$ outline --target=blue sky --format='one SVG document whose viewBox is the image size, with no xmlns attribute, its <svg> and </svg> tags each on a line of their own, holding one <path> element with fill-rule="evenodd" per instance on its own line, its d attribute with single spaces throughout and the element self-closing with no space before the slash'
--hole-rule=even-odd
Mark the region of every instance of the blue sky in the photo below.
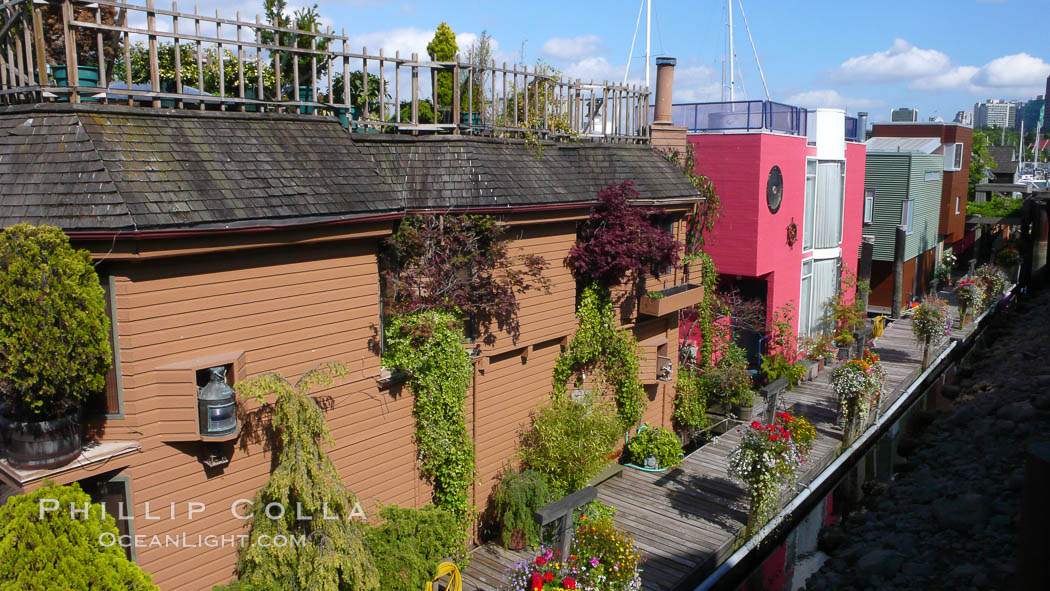
<svg viewBox="0 0 1050 591">
<path fill-rule="evenodd" d="M 1045 22 L 1050 13 L 1050 0 L 924 0 L 871 2 L 816 0 L 806 2 L 742 0 L 773 99 L 810 107 L 831 106 L 870 111 L 874 120 L 888 119 L 890 109 L 901 105 L 919 108 L 921 118 L 938 115 L 950 121 L 958 110 L 971 110 L 974 102 L 988 98 L 1026 99 L 1042 93 L 1050 70 L 1050 52 L 1037 25 L 1026 35 L 1020 29 L 1027 23 Z M 520 61 L 524 43 L 524 63 L 533 64 L 539 57 L 577 78 L 622 79 L 641 0 L 534 0 L 520 3 L 495 0 L 392 1 L 372 0 L 318 0 L 319 10 L 337 30 L 345 28 L 355 46 L 422 53 L 437 24 L 444 20 L 457 32 L 462 49 L 484 29 L 496 40 L 499 60 Z M 677 57 L 676 101 L 719 100 L 725 40 L 726 0 L 653 0 L 652 53 Z M 737 6 L 736 54 L 748 98 L 764 96 L 747 35 Z M 221 7 L 226 15 L 238 9 L 246 16 L 257 12 L 262 0 L 202 0 L 201 9 Z M 643 76 L 644 59 L 634 58 L 630 78 L 638 82 Z M 644 14 L 635 52 L 644 52 Z"/>
</svg>

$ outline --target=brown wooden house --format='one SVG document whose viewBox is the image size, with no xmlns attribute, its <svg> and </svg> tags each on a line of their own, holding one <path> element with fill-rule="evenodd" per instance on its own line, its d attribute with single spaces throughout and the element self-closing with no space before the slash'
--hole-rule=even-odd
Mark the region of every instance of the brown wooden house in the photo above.
<svg viewBox="0 0 1050 591">
<path fill-rule="evenodd" d="M 207 589 L 232 577 L 237 550 L 219 541 L 214 548 L 196 536 L 244 534 L 244 523 L 230 514 L 233 502 L 250 498 L 269 476 L 272 455 L 248 433 L 210 439 L 199 431 L 196 397 L 204 369 L 226 365 L 230 383 L 270 371 L 293 377 L 328 359 L 347 363 L 354 371 L 347 381 L 318 394 L 337 444 L 329 451 L 346 483 L 370 513 L 377 502 L 418 506 L 429 502 L 430 491 L 417 472 L 412 393 L 406 388 L 383 386 L 375 340 L 382 325 L 376 247 L 406 212 L 483 212 L 496 215 L 514 230 L 514 248 L 546 257 L 551 288 L 520 298 L 518 339 L 501 334 L 494 344 L 480 346 L 467 419 L 477 451 L 476 504 L 483 508 L 499 470 L 511 460 L 530 412 L 550 394 L 553 363 L 575 329 L 576 282 L 562 263 L 600 188 L 632 179 L 644 204 L 664 207 L 678 219 L 693 207 L 698 196 L 683 174 L 647 145 L 568 143 L 547 146 L 541 156 L 523 142 L 460 136 L 351 136 L 333 119 L 294 115 L 162 111 L 107 105 L 38 104 L 0 108 L 0 226 L 23 222 L 58 225 L 93 255 L 108 295 L 115 356 L 107 391 L 92 404 L 91 444 L 73 464 L 49 471 L 20 471 L 0 462 L 0 478 L 9 493 L 31 490 L 47 478 L 60 483 L 79 481 L 110 503 L 129 502 L 134 520 L 121 525 L 140 539 L 132 555 L 165 591 Z M 639 314 L 633 298 L 621 308 L 643 351 L 642 377 L 649 395 L 646 422 L 669 427 L 674 393 L 672 384 L 658 379 L 657 358 L 677 359 L 677 310 L 663 310 L 659 316 Z M 646 290 L 683 283 L 677 269 Z M 189 518 L 189 502 L 205 503 L 207 509 Z M 684 224 L 675 220 L 672 230 L 681 237 Z M 229 462 L 212 467 L 215 455 Z"/>
</svg>

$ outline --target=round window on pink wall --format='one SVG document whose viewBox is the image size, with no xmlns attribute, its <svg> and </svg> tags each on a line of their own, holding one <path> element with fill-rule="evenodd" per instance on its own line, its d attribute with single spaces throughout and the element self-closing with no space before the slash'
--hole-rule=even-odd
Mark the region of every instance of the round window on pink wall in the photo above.
<svg viewBox="0 0 1050 591">
<path fill-rule="evenodd" d="M 782 201 L 783 181 L 781 170 L 778 166 L 774 165 L 770 170 L 767 180 L 766 192 L 767 204 L 771 213 L 775 214 L 779 210 Z"/>
</svg>

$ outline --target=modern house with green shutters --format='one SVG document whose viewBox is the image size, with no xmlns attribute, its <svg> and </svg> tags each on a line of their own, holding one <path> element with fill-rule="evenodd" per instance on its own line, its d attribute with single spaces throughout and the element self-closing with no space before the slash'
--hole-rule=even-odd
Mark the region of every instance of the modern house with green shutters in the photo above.
<svg viewBox="0 0 1050 591">
<path fill-rule="evenodd" d="M 887 311 L 892 307 L 893 291 L 893 264 L 897 226 L 905 225 L 904 269 L 901 304 L 921 298 L 929 287 L 938 258 L 938 233 L 944 162 L 944 154 L 931 153 L 941 144 L 937 138 L 886 138 L 873 138 L 867 142 L 864 213 L 864 235 L 875 235 L 869 306 L 873 311 Z"/>
</svg>

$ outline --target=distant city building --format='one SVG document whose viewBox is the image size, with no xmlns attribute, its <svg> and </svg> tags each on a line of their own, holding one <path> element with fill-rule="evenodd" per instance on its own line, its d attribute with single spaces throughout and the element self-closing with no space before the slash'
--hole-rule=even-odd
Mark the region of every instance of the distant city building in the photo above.
<svg viewBox="0 0 1050 591">
<path fill-rule="evenodd" d="M 953 122 L 969 126 L 973 125 L 973 111 L 960 111 L 956 113 Z"/>
<path fill-rule="evenodd" d="M 1043 131 L 1050 131 L 1050 76 L 1047 76 L 1046 89 L 1044 96 L 1044 110 Z"/>
<path fill-rule="evenodd" d="M 918 113 L 915 109 L 904 107 L 894 109 L 891 113 L 891 122 L 917 122 L 918 118 Z"/>
<path fill-rule="evenodd" d="M 987 127 L 1014 128 L 1016 123 L 1017 103 L 1005 101 L 998 99 L 990 99 L 982 103 L 976 103 L 974 107 L 974 127 Z"/>
<path fill-rule="evenodd" d="M 928 118 L 928 122 L 935 123 L 942 123 L 944 122 L 943 118 L 939 116 L 934 116 L 936 117 L 930 117 Z"/>
<path fill-rule="evenodd" d="M 1036 98 L 1026 102 L 1018 109 L 1015 121 L 1015 127 L 1021 127 L 1022 122 L 1024 130 L 1034 130 L 1038 126 L 1045 126 L 1045 99 L 1044 95 L 1040 95 Z"/>
</svg>

